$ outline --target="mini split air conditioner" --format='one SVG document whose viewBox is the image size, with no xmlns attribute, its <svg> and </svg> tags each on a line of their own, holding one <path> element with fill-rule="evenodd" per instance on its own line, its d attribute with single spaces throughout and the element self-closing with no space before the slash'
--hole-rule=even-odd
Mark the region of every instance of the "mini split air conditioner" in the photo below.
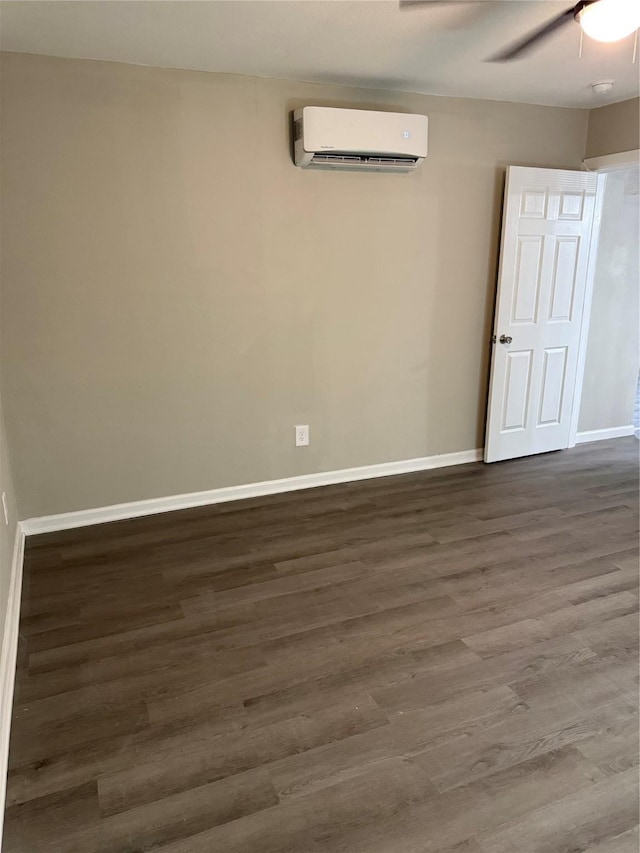
<svg viewBox="0 0 640 853">
<path fill-rule="evenodd" d="M 306 168 L 337 169 L 404 172 L 413 170 L 419 166 L 427 155 L 428 118 L 422 115 L 309 106 L 295 111 L 293 117 L 295 165 Z"/>
</svg>

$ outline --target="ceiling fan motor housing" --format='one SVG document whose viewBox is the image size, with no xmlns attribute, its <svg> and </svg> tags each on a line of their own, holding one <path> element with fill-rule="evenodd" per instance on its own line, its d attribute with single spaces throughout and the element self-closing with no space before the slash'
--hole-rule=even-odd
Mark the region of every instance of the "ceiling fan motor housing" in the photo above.
<svg viewBox="0 0 640 853">
<path fill-rule="evenodd" d="M 580 15 L 583 9 L 584 9 L 588 6 L 593 4 L 594 2 L 598 2 L 598 0 L 579 0 L 579 1 L 574 8 L 574 18 L 579 24 L 580 20 Z"/>
</svg>

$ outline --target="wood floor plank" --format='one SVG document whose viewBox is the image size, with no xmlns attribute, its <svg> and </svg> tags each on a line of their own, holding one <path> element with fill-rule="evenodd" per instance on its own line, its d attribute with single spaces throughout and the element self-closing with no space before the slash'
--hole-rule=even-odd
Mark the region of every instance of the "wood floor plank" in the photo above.
<svg viewBox="0 0 640 853">
<path fill-rule="evenodd" d="M 287 757 L 269 764 L 268 770 L 281 801 L 291 797 L 304 796 L 347 779 L 351 779 L 370 771 L 375 765 L 397 756 L 399 751 L 395 743 L 389 726 L 384 726 L 329 744 L 317 748 L 308 752 Z"/>
<path fill-rule="evenodd" d="M 178 603 L 142 605 L 131 613 L 100 619 L 85 617 L 79 614 L 78 619 L 68 626 L 64 626 L 32 635 L 29 640 L 29 651 L 34 652 L 82 641 L 117 634 L 124 631 L 182 618 L 183 613 Z"/>
<path fill-rule="evenodd" d="M 632 570 L 620 569 L 601 575 L 577 581 L 564 585 L 558 589 L 558 594 L 573 604 L 580 604 L 596 598 L 604 598 L 615 593 L 626 591 L 637 593 L 638 589 L 638 571 L 636 567 Z"/>
<path fill-rule="evenodd" d="M 526 619 L 462 638 L 470 648 L 483 656 L 489 656 L 511 650 L 525 644 L 536 642 L 575 631 L 594 623 L 633 613 L 637 610 L 637 598 L 627 590 L 611 594 L 603 599 L 589 600 L 579 604 L 557 609 L 553 612 L 534 619 Z"/>
<path fill-rule="evenodd" d="M 505 686 L 499 686 L 494 688 L 469 694 L 410 711 L 398 711 L 390 716 L 391 730 L 390 734 L 397 751 L 402 754 L 412 756 L 448 742 L 460 740 L 466 741 L 479 731 L 484 731 L 492 722 L 503 721 L 511 715 L 527 711 L 528 707 L 514 691 Z"/>
<path fill-rule="evenodd" d="M 145 731 L 150 725 L 148 710 L 144 702 L 138 700 L 127 703 L 107 703 L 90 708 L 79 708 L 72 714 L 66 708 L 63 713 L 56 715 L 49 713 L 43 715 L 38 707 L 28 704 L 20 707 L 19 724 L 15 726 L 14 743 L 15 747 L 12 753 L 12 762 L 19 754 L 21 762 L 28 763 L 44 761 L 72 752 L 96 741 Z"/>
<path fill-rule="evenodd" d="M 638 822 L 638 778 L 635 769 L 596 783 L 584 791 L 566 796 L 489 835 L 480 837 L 481 844 L 486 853 L 511 853 L 515 850 L 534 850 L 538 853 L 560 853 L 569 850 L 584 850 L 607 841 L 635 827 Z"/>
<path fill-rule="evenodd" d="M 84 849 L 98 850 L 102 853 L 128 853 L 132 850 L 149 850 L 176 839 L 188 838 L 213 827 L 224 824 L 272 807 L 278 804 L 278 797 L 266 769 L 259 768 L 169 796 L 156 801 L 104 817 L 94 826 L 89 828 L 81 841 Z M 78 836 L 68 839 L 73 849 L 77 849 Z M 65 850 L 64 845 L 60 848 L 60 853 Z"/>
<path fill-rule="evenodd" d="M 587 657 L 576 661 L 561 672 L 544 673 L 510 683 L 511 688 L 529 707 L 538 709 L 552 708 L 567 696 L 585 710 L 597 708 L 611 703 L 615 698 L 626 699 L 626 695 L 617 687 L 609 667 L 596 660 Z"/>
<path fill-rule="evenodd" d="M 565 517 L 563 511 L 557 507 L 546 507 L 546 508 L 497 517 L 489 520 L 481 520 L 462 525 L 458 524 L 445 527 L 428 527 L 431 535 L 441 544 L 458 541 L 491 533 L 508 531 L 531 525 L 543 524 L 547 521 Z"/>
<path fill-rule="evenodd" d="M 46 796 L 35 798 L 7 808 L 5 815 L 5 828 L 3 840 L 3 850 L 37 851 L 52 850 L 52 844 L 58 845 L 58 839 L 68 835 L 73 835 L 100 824 L 100 814 L 96 780 L 92 780 L 79 786 L 63 789 Z"/>
<path fill-rule="evenodd" d="M 638 741 L 638 441 L 628 438 L 492 465 L 481 463 L 289 493 L 33 537 L 27 541 L 3 853 L 488 853 L 636 853 Z"/>
<path fill-rule="evenodd" d="M 637 826 L 614 837 L 605 840 L 587 848 L 586 853 L 636 853 L 640 848 L 640 828 Z"/>
<path fill-rule="evenodd" d="M 134 804 L 141 804 L 233 775 L 364 732 L 387 725 L 386 718 L 371 700 L 364 697 L 356 705 L 349 701 L 343 705 L 317 711 L 310 719 L 303 715 L 263 726 L 193 742 L 191 749 L 186 741 L 170 762 L 151 754 L 131 767 L 121 765 L 111 773 L 106 767 L 99 781 L 100 800 L 103 810 L 110 813 L 130 807 Z"/>
<path fill-rule="evenodd" d="M 587 789 L 604 776 L 572 747 L 564 747 L 438 795 L 433 808 L 407 803 L 405 807 L 391 814 L 387 812 L 373 819 L 365 826 L 355 828 L 341 835 L 335 849 L 339 853 L 388 853 L 391 838 L 394 853 L 441 853 L 469 843 L 468 839 L 497 830 L 506 823 L 557 800 L 569 790 L 577 792 Z M 535 848 L 516 847 L 514 853 L 535 853 Z"/>
<path fill-rule="evenodd" d="M 120 680 L 124 677 L 140 675 L 179 664 L 187 659 L 193 664 L 194 660 L 200 660 L 209 667 L 212 678 L 222 678 L 237 672 L 244 672 L 267 665 L 259 648 L 253 646 L 227 650 L 222 653 L 217 649 L 212 635 L 203 633 L 192 637 L 137 650 L 126 655 L 111 656 L 46 673 L 33 673 L 20 684 L 20 699 L 24 702 L 68 691 L 94 683 L 103 683 Z"/>
<path fill-rule="evenodd" d="M 593 710 L 590 715 L 603 724 L 599 736 L 584 740 L 577 747 L 581 754 L 608 776 L 614 776 L 621 772 L 637 766 L 640 762 L 639 736 L 640 724 L 636 695 L 633 699 L 616 697 L 609 705 Z"/>
<path fill-rule="evenodd" d="M 426 750 L 419 755 L 419 760 L 428 767 L 429 776 L 439 791 L 446 791 L 567 745 L 575 744 L 599 734 L 602 727 L 570 703 L 554 707 L 553 712 L 546 709 L 542 711 L 534 710 L 512 715 L 506 719 L 488 724 L 484 729 L 473 733 L 468 737 L 457 739 Z"/>
<path fill-rule="evenodd" d="M 437 795 L 423 770 L 416 765 L 401 758 L 392 758 L 353 778 L 340 781 L 333 785 L 315 790 L 312 796 L 292 798 L 273 809 L 264 810 L 240 821 L 235 821 L 175 844 L 160 847 L 161 853 L 202 853 L 213 850 L 223 850 L 227 853 L 249 850 L 272 853 L 290 851 L 322 851 L 339 850 L 339 838 L 367 825 L 382 814 L 391 815 L 404 810 L 407 804 L 421 804 L 432 809 Z"/>
<path fill-rule="evenodd" d="M 459 640 L 434 646 L 420 644 L 394 649 L 382 655 L 378 653 L 355 664 L 317 677 L 304 679 L 291 686 L 252 696 L 244 700 L 244 706 L 253 724 L 263 724 L 316 710 L 326 703 L 331 704 L 344 696 L 361 696 L 375 689 L 389 689 L 391 685 L 401 685 L 427 673 L 431 679 L 439 673 L 454 671 L 465 664 L 475 665 L 481 660 Z"/>
</svg>

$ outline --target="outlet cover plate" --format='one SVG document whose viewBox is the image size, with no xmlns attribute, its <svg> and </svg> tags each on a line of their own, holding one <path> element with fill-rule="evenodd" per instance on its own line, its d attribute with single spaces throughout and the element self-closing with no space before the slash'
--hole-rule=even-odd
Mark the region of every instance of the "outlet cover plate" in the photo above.
<svg viewBox="0 0 640 853">
<path fill-rule="evenodd" d="M 309 425 L 295 425 L 295 443 L 297 447 L 308 446 L 310 442 L 309 433 Z"/>
</svg>

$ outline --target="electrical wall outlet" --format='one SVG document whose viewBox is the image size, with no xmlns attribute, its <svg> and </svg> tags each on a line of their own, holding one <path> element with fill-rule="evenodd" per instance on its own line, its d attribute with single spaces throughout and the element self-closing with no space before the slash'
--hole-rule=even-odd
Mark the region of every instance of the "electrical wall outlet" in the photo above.
<svg viewBox="0 0 640 853">
<path fill-rule="evenodd" d="M 297 447 L 304 446 L 308 446 L 310 442 L 309 433 L 309 425 L 295 425 L 295 443 Z"/>
<path fill-rule="evenodd" d="M 5 523 L 7 526 L 9 523 L 9 516 L 7 504 L 6 492 L 2 492 L 2 504 L 4 513 Z"/>
</svg>

